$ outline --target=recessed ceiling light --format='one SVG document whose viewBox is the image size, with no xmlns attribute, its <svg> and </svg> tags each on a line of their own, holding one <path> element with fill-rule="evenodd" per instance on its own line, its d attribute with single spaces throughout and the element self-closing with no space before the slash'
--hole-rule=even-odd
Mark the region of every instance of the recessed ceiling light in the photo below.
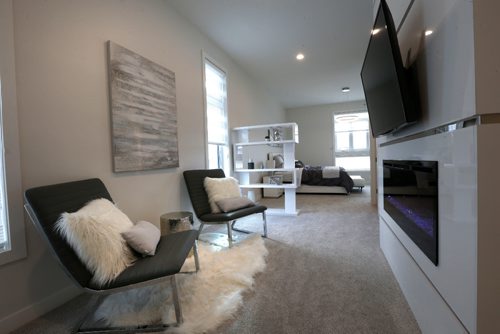
<svg viewBox="0 0 500 334">
<path fill-rule="evenodd" d="M 428 36 L 431 35 L 433 32 L 433 30 L 426 30 L 424 34 L 426 35 L 424 36 Z"/>
<path fill-rule="evenodd" d="M 351 91 L 350 90 L 350 88 L 348 87 L 344 87 L 340 90 L 344 93 Z"/>
<path fill-rule="evenodd" d="M 305 57 L 303 53 L 299 53 L 296 55 L 296 59 L 299 60 L 303 60 Z"/>
</svg>

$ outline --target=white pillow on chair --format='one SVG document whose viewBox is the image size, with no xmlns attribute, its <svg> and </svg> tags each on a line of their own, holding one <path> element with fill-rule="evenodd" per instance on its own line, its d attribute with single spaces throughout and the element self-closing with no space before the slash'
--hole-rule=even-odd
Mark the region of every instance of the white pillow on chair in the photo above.
<svg viewBox="0 0 500 334">
<path fill-rule="evenodd" d="M 116 207 L 113 203 L 106 199 L 101 198 L 92 201 L 76 212 L 72 213 L 63 213 L 55 226 L 58 231 L 72 247 L 80 259 L 93 274 L 92 281 L 101 286 L 113 280 L 125 269 L 133 263 L 136 259 L 131 250 L 120 233 L 130 230 L 134 225 L 127 216 Z"/>
<path fill-rule="evenodd" d="M 218 205 L 217 206 L 217 201 L 228 198 L 237 197 L 241 197 L 240 189 L 239 187 L 238 180 L 232 177 L 220 178 L 215 178 L 205 177 L 204 182 L 204 186 L 207 193 L 212 213 L 220 213 L 221 211 Z"/>
<path fill-rule="evenodd" d="M 158 244 L 161 237 L 161 233 L 158 227 L 149 222 L 145 221 L 138 221 L 131 229 L 121 233 L 122 237 L 126 240 L 127 244 L 133 249 L 144 256 L 151 256 L 155 255 L 156 249 Z"/>
</svg>

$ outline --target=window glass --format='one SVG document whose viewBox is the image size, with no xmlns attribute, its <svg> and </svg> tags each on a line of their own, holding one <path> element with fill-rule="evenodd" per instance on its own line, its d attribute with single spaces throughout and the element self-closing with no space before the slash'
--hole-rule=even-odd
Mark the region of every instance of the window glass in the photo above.
<svg viewBox="0 0 500 334">
<path fill-rule="evenodd" d="M 335 165 L 344 167 L 348 170 L 365 170 L 370 168 L 370 158 L 369 160 L 370 148 L 369 121 L 367 112 L 354 112 L 350 113 L 344 113 L 334 114 L 334 129 Z"/>
<path fill-rule="evenodd" d="M 345 132 L 340 132 L 342 133 L 337 133 L 335 134 L 336 140 L 336 150 L 339 151 L 349 150 L 350 148 L 350 138 L 349 133 Z"/>
<path fill-rule="evenodd" d="M 368 142 L 369 138 L 368 135 L 368 131 L 353 131 L 352 135 L 353 139 L 353 149 L 356 150 L 367 150 L 368 148 Z"/>
<path fill-rule="evenodd" d="M 225 170 L 226 175 L 230 175 L 230 164 L 228 126 L 227 106 L 226 77 L 226 73 L 211 61 L 204 57 L 204 71 L 205 91 L 206 121 L 207 149 L 207 164 L 209 169 L 217 168 L 221 168 Z"/>
</svg>

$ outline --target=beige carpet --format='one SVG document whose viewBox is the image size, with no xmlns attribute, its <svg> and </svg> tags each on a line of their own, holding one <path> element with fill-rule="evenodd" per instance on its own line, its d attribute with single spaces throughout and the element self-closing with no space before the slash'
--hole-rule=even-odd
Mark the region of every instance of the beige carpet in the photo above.
<svg viewBox="0 0 500 334">
<path fill-rule="evenodd" d="M 300 213 L 298 217 L 286 217 L 268 216 L 269 239 L 266 244 L 269 251 L 266 271 L 255 279 L 256 290 L 248 295 L 240 315 L 234 321 L 228 322 L 212 333 L 337 333 L 341 334 L 354 333 L 420 333 L 418 326 L 379 246 L 378 219 L 376 208 L 370 205 L 369 187 L 360 192 L 356 192 L 349 195 L 297 195 L 297 203 Z M 260 220 L 241 222 L 239 226 L 254 230 L 260 230 Z M 282 205 L 282 199 L 265 199 L 261 203 L 274 207 Z"/>
<path fill-rule="evenodd" d="M 255 277 L 255 289 L 244 294 L 242 306 L 234 319 L 228 320 L 208 334 L 223 333 L 247 334 L 264 333 L 405 333 L 420 333 L 417 324 L 379 247 L 378 220 L 376 209 L 369 204 L 369 189 L 365 188 L 362 193 L 353 193 L 349 196 L 339 195 L 297 195 L 297 205 L 302 213 L 297 217 L 286 217 L 268 216 L 269 239 L 264 241 L 268 252 L 266 270 Z M 68 333 L 68 329 L 78 322 L 80 313 L 86 298 L 80 297 L 13 333 Z M 237 225 L 261 232 L 261 221 L 252 219 Z M 264 201 L 271 206 L 279 206 L 282 199 Z"/>
</svg>

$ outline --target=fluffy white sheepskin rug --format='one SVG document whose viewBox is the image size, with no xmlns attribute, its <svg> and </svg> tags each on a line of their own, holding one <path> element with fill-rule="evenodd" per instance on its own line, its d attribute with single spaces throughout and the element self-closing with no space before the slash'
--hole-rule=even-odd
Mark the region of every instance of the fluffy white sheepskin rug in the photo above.
<svg viewBox="0 0 500 334">
<path fill-rule="evenodd" d="M 255 273 L 263 271 L 266 265 L 265 260 L 267 250 L 262 239 L 259 235 L 253 235 L 231 248 L 220 250 L 216 247 L 200 242 L 199 247 L 200 264 L 201 270 L 196 274 L 177 274 L 180 301 L 185 322 L 179 327 L 171 327 L 166 333 L 201 333 L 214 329 L 224 321 L 233 317 L 242 303 L 242 294 L 245 290 L 253 287 Z M 139 324 L 151 324 L 156 322 L 175 323 L 175 314 L 172 302 L 170 283 L 167 281 L 157 285 L 141 288 L 112 295 L 106 298 L 95 314 L 94 318 L 103 320 L 112 326 L 133 326 Z M 191 256 L 184 265 L 183 271 L 194 271 L 194 260 Z"/>
</svg>

